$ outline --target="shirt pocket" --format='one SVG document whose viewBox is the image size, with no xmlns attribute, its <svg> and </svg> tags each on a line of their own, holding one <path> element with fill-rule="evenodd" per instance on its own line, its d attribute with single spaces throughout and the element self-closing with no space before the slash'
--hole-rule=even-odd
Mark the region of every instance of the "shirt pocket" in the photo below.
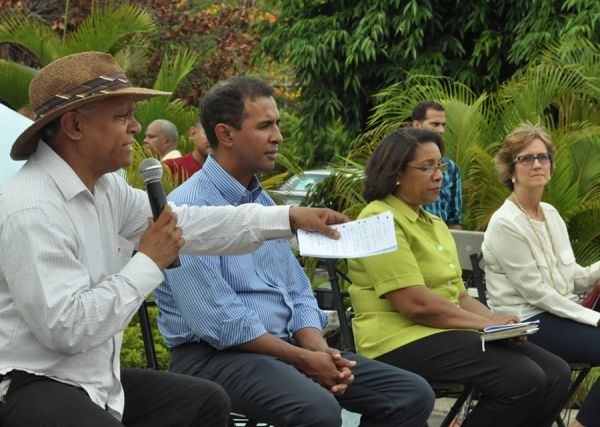
<svg viewBox="0 0 600 427">
<path fill-rule="evenodd" d="M 569 266 L 574 263 L 575 263 L 575 257 L 573 252 L 571 248 L 569 248 L 562 251 L 559 255 L 559 257 L 561 261 L 564 266 Z"/>
</svg>

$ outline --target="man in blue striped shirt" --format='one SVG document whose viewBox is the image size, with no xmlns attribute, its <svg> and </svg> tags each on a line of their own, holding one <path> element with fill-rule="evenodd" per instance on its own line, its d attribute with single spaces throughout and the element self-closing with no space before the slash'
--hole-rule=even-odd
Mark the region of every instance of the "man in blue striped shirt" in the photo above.
<svg viewBox="0 0 600 427">
<path fill-rule="evenodd" d="M 462 194 L 460 170 L 454 161 L 446 157 L 442 157 L 441 162 L 448 163 L 448 167 L 444 174 L 441 191 L 436 202 L 428 205 L 423 206 L 424 209 L 440 218 L 452 229 L 462 229 L 461 211 L 462 207 Z M 438 132 L 442 138 L 445 131 L 446 121 L 444 107 L 439 103 L 432 101 L 422 101 L 415 105 L 413 109 L 411 119 L 412 127 L 428 129 Z"/>
<path fill-rule="evenodd" d="M 434 397 L 429 385 L 417 375 L 350 353 L 343 353 L 328 347 L 320 332 L 327 324 L 326 315 L 318 308 L 308 279 L 291 251 L 289 241 L 266 242 L 259 250 L 245 256 L 181 256 L 182 267 L 165 271 L 166 281 L 156 290 L 155 297 L 160 308 L 159 327 L 171 350 L 171 371 L 212 380 L 224 387 L 232 401 L 232 410 L 274 426 L 311 426 L 334 427 L 342 425 L 340 406 L 362 415 L 361 426 L 423 427 L 432 409 Z M 201 121 L 213 150 L 203 168 L 170 195 L 169 199 L 178 205 L 218 206 L 257 203 L 270 206 L 275 204 L 262 188 L 255 174 L 272 170 L 282 138 L 278 128 L 280 118 L 271 87 L 255 79 L 233 78 L 211 89 L 201 103 Z"/>
</svg>

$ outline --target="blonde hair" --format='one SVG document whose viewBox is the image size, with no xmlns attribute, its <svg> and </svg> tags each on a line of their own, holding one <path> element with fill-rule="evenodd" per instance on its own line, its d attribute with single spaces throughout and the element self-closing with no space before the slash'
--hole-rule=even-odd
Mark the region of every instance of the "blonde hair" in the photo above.
<svg viewBox="0 0 600 427">
<path fill-rule="evenodd" d="M 514 185 L 511 176 L 514 174 L 516 154 L 520 151 L 534 140 L 539 139 L 545 144 L 549 153 L 555 155 L 555 148 L 547 132 L 539 124 L 533 125 L 529 121 L 520 125 L 512 132 L 506 136 L 502 147 L 494 158 L 496 171 L 505 187 L 512 191 L 514 190 Z M 551 160 L 551 172 L 553 172 L 555 167 L 554 160 Z"/>
</svg>

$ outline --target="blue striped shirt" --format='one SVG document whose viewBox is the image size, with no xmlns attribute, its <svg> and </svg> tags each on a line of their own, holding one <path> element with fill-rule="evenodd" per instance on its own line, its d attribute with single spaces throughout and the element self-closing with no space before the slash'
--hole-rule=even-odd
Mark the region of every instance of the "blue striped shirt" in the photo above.
<svg viewBox="0 0 600 427">
<path fill-rule="evenodd" d="M 289 242 L 282 240 L 266 241 L 261 248 L 250 254 L 241 256 L 194 256 L 180 255 L 181 267 L 164 271 L 165 280 L 155 291 L 155 299 L 160 309 L 158 321 L 160 330 L 168 346 L 172 348 L 187 342 L 204 341 L 218 349 L 223 349 L 250 341 L 268 333 L 280 338 L 289 338 L 301 328 L 312 327 L 322 330 L 327 324 L 327 317 L 317 306 L 309 280 L 293 254 Z M 257 178 L 253 177 L 247 190 L 209 155 L 204 167 L 169 195 L 168 199 L 177 205 L 218 206 L 232 205 L 237 206 L 246 203 L 257 203 L 268 206 L 275 204 L 267 193 L 263 191 Z"/>
<path fill-rule="evenodd" d="M 441 191 L 436 202 L 428 205 L 424 205 L 423 208 L 430 213 L 439 217 L 448 225 L 457 224 L 462 225 L 461 215 L 462 203 L 462 194 L 460 170 L 455 162 L 447 158 L 443 157 L 441 161 L 449 164 L 443 178 Z"/>
</svg>

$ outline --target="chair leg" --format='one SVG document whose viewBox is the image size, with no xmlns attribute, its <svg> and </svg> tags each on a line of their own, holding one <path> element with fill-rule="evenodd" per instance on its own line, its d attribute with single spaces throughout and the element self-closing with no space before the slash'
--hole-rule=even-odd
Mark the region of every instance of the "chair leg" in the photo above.
<svg viewBox="0 0 600 427">
<path fill-rule="evenodd" d="M 440 423 L 440 427 L 451 427 L 453 422 L 460 412 L 462 407 L 473 392 L 473 389 L 465 389 L 459 396 L 454 404 L 451 408 L 441 424 Z"/>
<path fill-rule="evenodd" d="M 585 368 L 581 369 L 579 373 L 575 379 L 571 384 L 568 391 L 567 397 L 566 404 L 570 403 L 573 396 L 581 384 L 590 372 L 591 371 L 591 367 L 589 368 Z M 558 427 L 566 427 L 564 423 L 563 419 L 559 413 L 555 421 Z"/>
</svg>

